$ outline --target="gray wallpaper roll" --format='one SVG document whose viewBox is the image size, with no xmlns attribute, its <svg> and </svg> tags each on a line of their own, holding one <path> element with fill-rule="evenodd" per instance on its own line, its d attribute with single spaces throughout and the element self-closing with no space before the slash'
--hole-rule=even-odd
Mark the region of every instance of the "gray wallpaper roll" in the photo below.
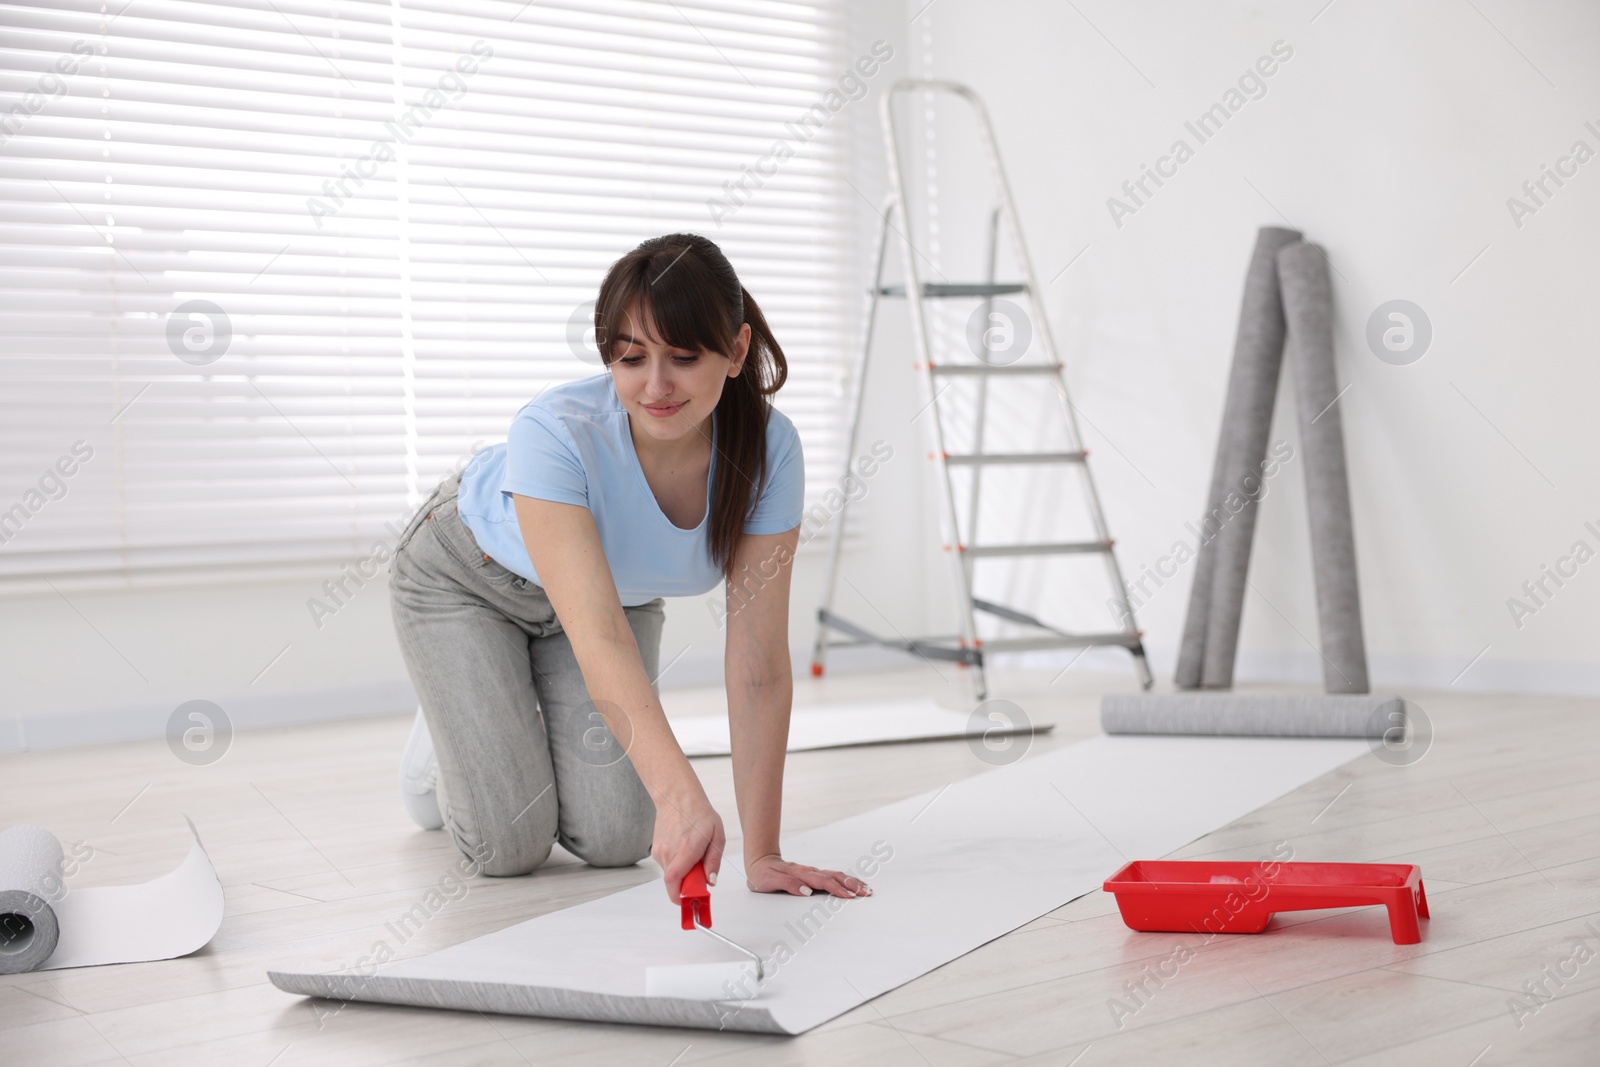
<svg viewBox="0 0 1600 1067">
<path fill-rule="evenodd" d="M 1381 738 L 1400 721 L 1395 715 L 1404 715 L 1404 701 L 1395 695 L 1249 695 L 1230 693 L 1182 693 L 1174 694 L 1108 694 L 1102 698 L 1102 728 L 1106 734 L 1156 734 L 1273 737 L 1334 737 Z"/>
<path fill-rule="evenodd" d="M 1312 559 L 1318 607 L 1321 651 L 1327 693 L 1366 693 L 1370 689 L 1362 628 L 1351 510 L 1334 355 L 1332 296 L 1325 253 L 1316 244 L 1296 243 L 1278 251 L 1277 263 L 1287 323 L 1288 345 L 1297 383 L 1297 400 L 1308 500 Z"/>
<path fill-rule="evenodd" d="M 36 969 L 52 955 L 57 945 L 60 931 L 58 919 L 51 904 L 61 893 L 64 855 L 60 842 L 53 834 L 39 826 L 23 824 L 13 826 L 0 833 L 0 974 L 24 973 Z"/>
<path fill-rule="evenodd" d="M 1265 455 L 1281 362 L 1285 328 L 1276 261 L 1278 250 L 1301 239 L 1300 232 L 1276 227 L 1260 228 L 1242 296 L 1234 354 L 1216 455 L 1202 524 L 1210 536 L 1201 538 L 1175 678 L 1179 688 L 1225 688 L 1231 685 L 1246 574 L 1256 509 L 1253 503 L 1234 515 L 1225 508 L 1229 493 L 1243 492 L 1246 475 L 1260 476 L 1260 464 Z"/>
</svg>

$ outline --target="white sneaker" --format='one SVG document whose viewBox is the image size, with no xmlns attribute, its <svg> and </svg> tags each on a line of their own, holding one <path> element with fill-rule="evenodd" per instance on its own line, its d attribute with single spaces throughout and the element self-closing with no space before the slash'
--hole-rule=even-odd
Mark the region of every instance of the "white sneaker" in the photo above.
<svg viewBox="0 0 1600 1067">
<path fill-rule="evenodd" d="M 411 819 L 424 830 L 440 830 L 444 824 L 438 799 L 438 770 L 433 745 L 420 705 L 401 760 L 400 779 L 400 790 L 402 801 Z"/>
</svg>

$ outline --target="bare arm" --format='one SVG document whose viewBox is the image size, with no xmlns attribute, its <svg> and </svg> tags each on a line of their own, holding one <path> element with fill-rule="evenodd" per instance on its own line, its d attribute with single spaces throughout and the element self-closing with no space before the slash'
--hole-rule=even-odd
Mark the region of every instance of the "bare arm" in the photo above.
<svg viewBox="0 0 1600 1067">
<path fill-rule="evenodd" d="M 798 529 L 775 535 L 746 535 L 741 539 L 734 568 L 738 583 L 726 585 L 725 675 L 735 787 L 747 868 L 761 856 L 778 854 L 783 776 L 793 685 L 787 637 L 793 555 L 798 539 Z"/>
<path fill-rule="evenodd" d="M 751 889 L 805 894 L 820 890 L 847 897 L 871 894 L 865 883 L 852 876 L 784 861 L 779 844 L 784 769 L 793 686 L 788 639 L 788 619 L 792 568 L 799 527 L 778 535 L 745 535 L 740 541 L 733 570 L 738 582 L 727 585 L 725 669 L 735 789 L 742 830 L 746 875 Z"/>
<path fill-rule="evenodd" d="M 657 808 L 652 854 L 661 866 L 669 898 L 676 902 L 682 878 L 702 858 L 710 881 L 720 866 L 724 837 L 722 824 L 670 728 L 648 676 L 606 560 L 592 513 L 585 507 L 514 495 L 515 509 L 529 556 L 572 646 L 590 697 L 609 729 L 624 749 Z"/>
</svg>

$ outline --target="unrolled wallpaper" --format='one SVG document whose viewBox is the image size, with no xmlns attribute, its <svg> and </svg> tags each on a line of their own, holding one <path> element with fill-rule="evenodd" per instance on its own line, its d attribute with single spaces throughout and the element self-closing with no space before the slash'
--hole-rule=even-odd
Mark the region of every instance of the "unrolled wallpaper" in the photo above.
<svg viewBox="0 0 1600 1067">
<path fill-rule="evenodd" d="M 1049 751 L 784 840 L 785 856 L 798 862 L 847 869 L 867 879 L 875 894 L 855 900 L 749 893 L 733 856 L 725 857 L 713 903 L 716 930 L 763 957 L 768 979 L 711 1001 L 648 994 L 649 969 L 739 960 L 730 948 L 684 929 L 659 880 L 530 920 L 427 955 L 388 962 L 308 961 L 268 973 L 284 991 L 332 998 L 576 1019 L 798 1034 L 934 969 L 1092 890 L 1130 859 L 1156 859 L 1369 751 L 1366 740 L 1152 737 L 1101 737 Z"/>
</svg>

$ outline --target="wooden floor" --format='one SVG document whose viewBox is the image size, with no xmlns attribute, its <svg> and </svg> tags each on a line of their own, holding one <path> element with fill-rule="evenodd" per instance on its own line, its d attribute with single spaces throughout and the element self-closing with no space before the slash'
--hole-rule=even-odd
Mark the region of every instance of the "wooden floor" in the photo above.
<svg viewBox="0 0 1600 1067">
<path fill-rule="evenodd" d="M 188 847 L 180 812 L 193 816 L 226 889 L 227 913 L 219 935 L 200 954 L 174 961 L 0 977 L 0 1061 L 9 1064 L 293 1065 L 582 1063 L 585 1067 L 757 1063 L 961 1065 L 1031 1063 L 1093 1067 L 1103 1064 L 1600 1064 L 1600 705 L 1589 699 L 1412 693 L 1434 724 L 1431 748 L 1408 766 L 1364 757 L 1183 850 L 1179 855 L 1264 860 L 1286 842 L 1297 859 L 1416 862 L 1422 866 L 1434 915 L 1419 946 L 1393 946 L 1381 911 L 1304 913 L 1262 935 L 1215 938 L 1131 933 L 1106 895 L 1096 892 L 796 1039 L 616 1026 L 304 1000 L 278 992 L 264 978 L 271 965 L 349 966 L 448 871 L 457 856 L 442 834 L 415 831 L 398 804 L 395 763 L 410 723 L 396 717 L 240 734 L 219 763 L 191 768 L 158 741 L 0 757 L 0 824 L 34 821 L 97 850 L 69 882 L 74 887 L 145 879 L 173 866 Z M 785 827 L 801 830 L 989 769 L 959 740 L 794 754 L 789 761 Z M 649 864 L 621 871 L 589 870 L 559 852 L 552 865 L 527 878 L 474 880 L 400 951 L 423 953 L 655 877 Z M 995 677 L 995 692 L 1057 728 L 1033 753 L 1097 734 L 1097 695 L 1129 680 L 1073 674 Z M 922 668 L 798 681 L 796 705 L 923 693 L 960 707 L 960 689 Z M 735 831 L 728 759 L 696 761 L 712 798 Z M 717 690 L 666 692 L 672 715 L 719 709 Z M 1162 965 L 1184 940 L 1194 958 Z"/>
</svg>

